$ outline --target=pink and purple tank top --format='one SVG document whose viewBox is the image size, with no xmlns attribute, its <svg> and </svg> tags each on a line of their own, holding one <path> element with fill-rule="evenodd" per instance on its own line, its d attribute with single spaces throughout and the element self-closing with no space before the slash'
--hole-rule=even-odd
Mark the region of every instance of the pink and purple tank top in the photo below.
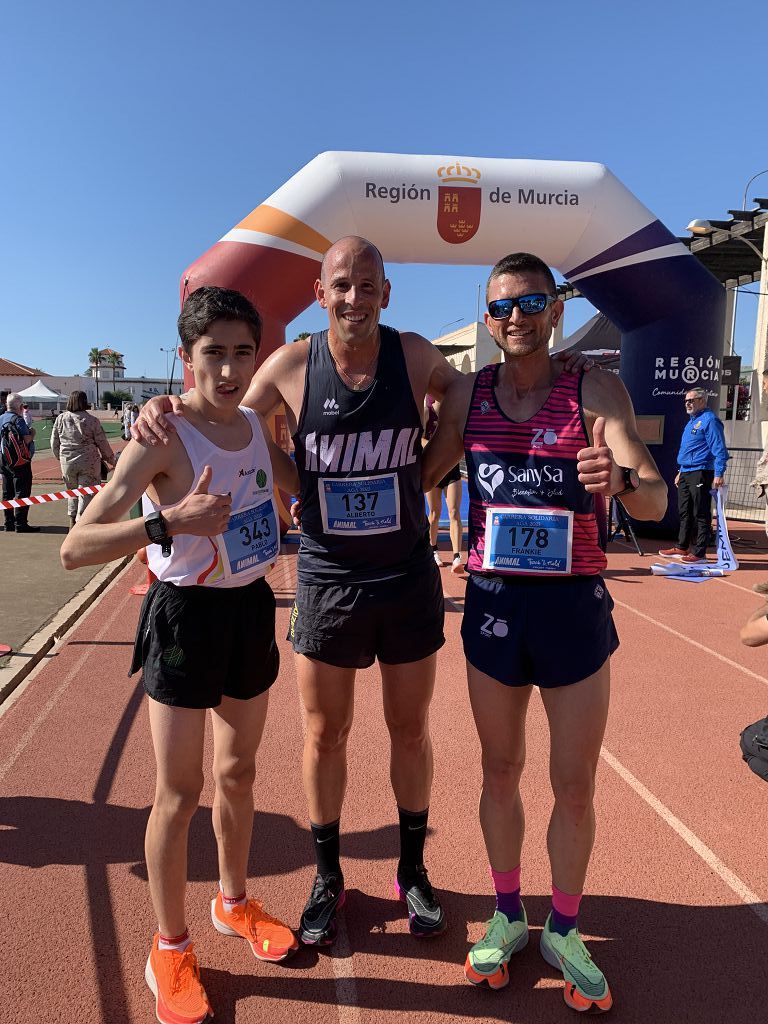
<svg viewBox="0 0 768 1024">
<path fill-rule="evenodd" d="M 500 363 L 484 367 L 477 375 L 464 433 L 469 499 L 469 571 L 489 574 L 538 576 L 549 575 L 593 575 L 602 572 L 607 564 L 604 549 L 605 500 L 587 492 L 577 477 L 577 452 L 591 444 L 583 415 L 581 396 L 582 376 L 561 372 L 543 406 L 531 419 L 516 423 L 503 413 L 494 394 Z"/>
</svg>

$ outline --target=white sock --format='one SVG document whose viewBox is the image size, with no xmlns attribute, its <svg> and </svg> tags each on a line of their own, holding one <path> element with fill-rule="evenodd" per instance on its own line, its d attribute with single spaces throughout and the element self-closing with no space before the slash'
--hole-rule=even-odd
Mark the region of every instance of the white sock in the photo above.
<svg viewBox="0 0 768 1024">
<path fill-rule="evenodd" d="M 182 935 L 171 939 L 166 939 L 160 936 L 158 940 L 158 949 L 163 950 L 174 950 L 180 952 L 184 952 L 191 940 L 187 929 Z"/>
<path fill-rule="evenodd" d="M 232 898 L 225 895 L 221 881 L 219 881 L 219 886 L 222 897 L 222 905 L 226 913 L 230 913 L 238 906 L 245 906 L 247 902 L 246 894 L 244 891 L 241 896 Z"/>
</svg>

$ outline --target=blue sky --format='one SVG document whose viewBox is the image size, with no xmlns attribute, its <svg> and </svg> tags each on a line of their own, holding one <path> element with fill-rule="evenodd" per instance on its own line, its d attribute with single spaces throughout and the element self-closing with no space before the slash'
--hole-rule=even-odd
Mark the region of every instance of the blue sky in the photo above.
<svg viewBox="0 0 768 1024">
<path fill-rule="evenodd" d="M 761 32 L 765 4 L 750 0 L 734 5 L 708 0 L 531 4 L 512 0 L 372 4 L 294 0 L 290 3 L 140 1 L 127 5 L 41 3 L 6 7 L 0 49 L 1 124 L 4 158 L 0 166 L 2 317 L 0 321 L 0 354 L 62 375 L 83 370 L 89 348 L 111 346 L 124 353 L 130 374 L 165 375 L 163 347 L 174 346 L 180 272 L 318 152 L 331 149 L 600 161 L 677 234 L 694 217 L 725 218 L 727 209 L 739 206 L 747 179 L 768 166 L 764 126 L 765 60 L 742 41 Z M 475 316 L 477 289 L 486 268 L 390 267 L 393 295 L 387 322 L 432 336 L 446 323 Z M 736 350 L 751 359 L 757 299 L 740 296 Z M 591 312 L 582 298 L 566 304 L 566 333 L 576 329 Z M 323 326 L 322 312 L 314 307 L 291 325 L 289 335 Z M 768 195 L 768 174 L 756 181 L 749 195 Z"/>
</svg>

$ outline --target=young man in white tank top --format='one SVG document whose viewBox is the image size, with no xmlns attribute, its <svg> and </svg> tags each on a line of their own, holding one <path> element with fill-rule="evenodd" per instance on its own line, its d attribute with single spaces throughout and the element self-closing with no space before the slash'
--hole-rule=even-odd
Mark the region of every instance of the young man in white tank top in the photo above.
<svg viewBox="0 0 768 1024">
<path fill-rule="evenodd" d="M 213 718 L 215 794 L 213 816 L 219 855 L 220 887 L 211 904 L 212 925 L 222 934 L 245 937 L 257 959 L 279 961 L 292 954 L 299 945 L 290 929 L 265 913 L 257 901 L 245 898 L 246 876 L 252 828 L 255 756 L 265 721 L 269 688 L 277 676 L 279 660 L 274 633 L 275 600 L 264 578 L 279 551 L 279 533 L 272 501 L 273 482 L 290 493 L 298 493 L 298 478 L 293 461 L 273 443 L 261 416 L 240 406 L 253 376 L 261 334 L 261 317 L 245 297 L 230 290 L 204 286 L 187 298 L 179 318 L 180 357 L 195 377 L 195 387 L 185 399 L 185 422 L 169 444 L 144 447 L 132 442 L 126 447 L 110 485 L 98 494 L 62 546 L 61 557 L 65 569 L 106 562 L 147 547 L 149 565 L 158 580 L 151 587 L 142 610 L 131 672 L 142 668 L 157 764 L 157 788 L 145 842 L 150 889 L 158 924 L 144 975 L 155 997 L 156 1019 L 167 1024 L 199 1024 L 212 1014 L 187 930 L 184 905 L 188 830 L 203 787 L 203 745 L 207 708 Z M 124 519 L 131 507 L 143 496 L 145 519 Z M 242 658 L 243 636 L 249 636 L 251 658 Z"/>
</svg>

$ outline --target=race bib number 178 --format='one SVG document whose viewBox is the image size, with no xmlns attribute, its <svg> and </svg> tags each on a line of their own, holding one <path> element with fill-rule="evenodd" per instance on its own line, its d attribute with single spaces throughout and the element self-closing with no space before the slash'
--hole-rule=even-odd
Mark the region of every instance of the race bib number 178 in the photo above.
<svg viewBox="0 0 768 1024">
<path fill-rule="evenodd" d="M 498 573 L 552 574 L 561 575 L 569 574 L 571 569 L 573 530 L 573 512 L 569 510 L 507 507 L 491 507 L 486 510 L 485 545 L 482 568 Z"/>
</svg>

